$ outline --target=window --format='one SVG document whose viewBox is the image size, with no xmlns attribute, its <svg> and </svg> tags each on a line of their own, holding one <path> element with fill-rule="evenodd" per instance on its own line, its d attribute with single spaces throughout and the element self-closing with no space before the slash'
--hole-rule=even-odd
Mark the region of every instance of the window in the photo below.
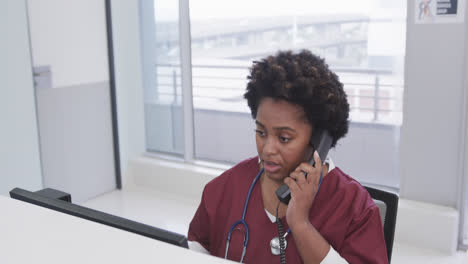
<svg viewBox="0 0 468 264">
<path fill-rule="evenodd" d="M 158 1 L 156 6 L 152 1 L 140 1 L 141 35 L 141 40 L 143 68 L 144 101 L 146 133 L 146 145 L 147 151 L 154 152 L 156 151 L 181 156 L 183 155 L 184 147 L 182 104 L 179 35 L 179 24 L 178 5 L 177 1 Z"/>
<path fill-rule="evenodd" d="M 345 87 L 351 107 L 351 122 L 349 135 L 341 141 L 331 154 L 336 164 L 362 182 L 399 188 L 398 155 L 399 134 L 402 118 L 403 72 L 406 18 L 406 1 L 363 0 L 355 1 L 336 0 L 311 3 L 305 0 L 279 1 L 228 1 L 202 0 L 192 1 L 180 0 L 181 9 L 188 8 L 190 12 L 193 116 L 193 142 L 185 142 L 194 145 L 193 159 L 229 163 L 233 164 L 256 154 L 253 130 L 254 124 L 243 96 L 249 67 L 253 61 L 280 50 L 290 49 L 294 50 L 307 49 L 325 58 L 330 67 L 338 74 Z M 152 71 L 146 73 L 153 82 L 145 82 L 145 102 L 148 150 L 183 155 L 182 96 L 180 85 L 180 47 L 178 31 L 179 23 L 177 1 L 155 1 L 153 18 L 145 21 L 155 29 L 142 32 L 143 38 L 147 35 L 154 35 L 153 53 L 143 59 L 152 61 Z"/>
</svg>

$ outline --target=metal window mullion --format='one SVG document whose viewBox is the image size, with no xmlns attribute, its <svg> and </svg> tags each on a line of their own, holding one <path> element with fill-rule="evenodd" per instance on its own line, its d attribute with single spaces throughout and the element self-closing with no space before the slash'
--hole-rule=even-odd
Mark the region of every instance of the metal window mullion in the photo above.
<svg viewBox="0 0 468 264">
<path fill-rule="evenodd" d="M 186 162 L 193 162 L 194 158 L 194 132 L 193 109 L 192 84 L 191 49 L 190 19 L 189 12 L 189 0 L 179 0 L 179 40 L 180 48 L 181 76 L 182 98 L 183 117 L 184 137 L 184 158 Z"/>
<path fill-rule="evenodd" d="M 374 121 L 377 121 L 379 118 L 379 102 L 380 88 L 379 83 L 380 83 L 378 74 L 377 76 L 376 74 L 375 79 L 374 96 Z"/>
</svg>

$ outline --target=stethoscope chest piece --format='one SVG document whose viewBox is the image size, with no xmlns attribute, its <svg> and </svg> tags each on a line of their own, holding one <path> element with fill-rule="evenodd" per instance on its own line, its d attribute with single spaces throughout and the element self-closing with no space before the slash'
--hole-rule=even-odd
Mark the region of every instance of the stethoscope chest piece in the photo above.
<svg viewBox="0 0 468 264">
<path fill-rule="evenodd" d="M 274 237 L 271 241 L 270 243 L 271 251 L 273 255 L 280 255 L 280 244 L 279 237 Z M 284 243 L 284 248 L 285 250 L 287 246 L 287 242 L 285 238 Z"/>
</svg>

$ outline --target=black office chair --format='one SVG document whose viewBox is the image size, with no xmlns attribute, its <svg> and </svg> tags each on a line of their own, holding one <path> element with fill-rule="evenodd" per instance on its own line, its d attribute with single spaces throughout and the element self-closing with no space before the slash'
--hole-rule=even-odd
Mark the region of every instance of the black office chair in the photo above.
<svg viewBox="0 0 468 264">
<path fill-rule="evenodd" d="M 370 187 L 364 186 L 367 190 L 374 201 L 379 208 L 380 213 L 383 225 L 384 232 L 384 236 L 387 249 L 388 261 L 390 264 L 392 254 L 392 250 L 393 246 L 395 229 L 396 225 L 396 219 L 397 215 L 398 203 L 399 198 L 397 194 L 392 193 Z"/>
</svg>

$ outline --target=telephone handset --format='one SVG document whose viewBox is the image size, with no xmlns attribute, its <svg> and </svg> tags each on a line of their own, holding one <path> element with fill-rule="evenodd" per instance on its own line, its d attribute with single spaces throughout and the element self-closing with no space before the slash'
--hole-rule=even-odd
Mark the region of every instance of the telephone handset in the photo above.
<svg viewBox="0 0 468 264">
<path fill-rule="evenodd" d="M 332 138 L 327 130 L 317 130 L 312 136 L 310 142 L 311 147 L 312 145 L 312 154 L 310 154 L 310 159 L 308 163 L 315 167 L 315 162 L 313 158 L 313 154 L 316 149 L 322 162 L 324 161 L 332 144 Z M 281 202 L 288 204 L 291 198 L 291 194 L 289 188 L 285 183 L 276 190 L 276 194 Z"/>
</svg>

